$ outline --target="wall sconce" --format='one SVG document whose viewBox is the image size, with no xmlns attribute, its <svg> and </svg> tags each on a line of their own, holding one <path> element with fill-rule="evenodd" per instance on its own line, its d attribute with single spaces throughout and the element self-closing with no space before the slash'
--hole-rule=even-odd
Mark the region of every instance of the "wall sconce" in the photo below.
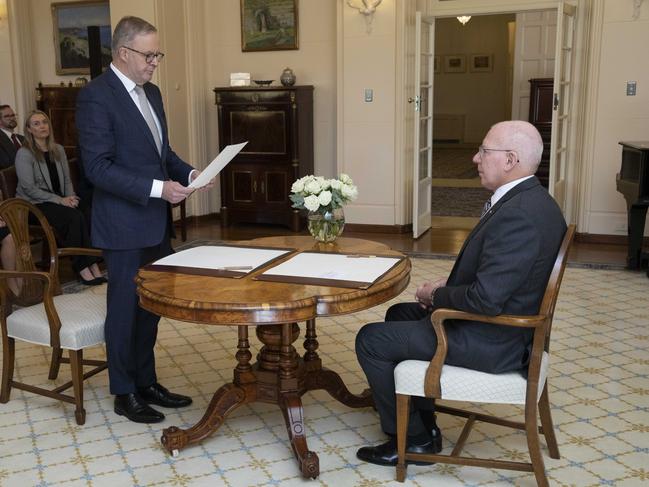
<svg viewBox="0 0 649 487">
<path fill-rule="evenodd" d="M 366 25 L 366 31 L 369 35 L 372 29 L 372 23 L 375 11 L 378 6 L 383 0 L 361 0 L 362 5 L 359 4 L 355 5 L 352 0 L 347 0 L 347 5 L 352 8 L 357 9 L 364 17 Z"/>
<path fill-rule="evenodd" d="M 467 16 L 466 15 L 462 16 L 458 16 L 457 19 L 463 26 L 467 24 L 471 18 L 471 16 Z"/>
</svg>

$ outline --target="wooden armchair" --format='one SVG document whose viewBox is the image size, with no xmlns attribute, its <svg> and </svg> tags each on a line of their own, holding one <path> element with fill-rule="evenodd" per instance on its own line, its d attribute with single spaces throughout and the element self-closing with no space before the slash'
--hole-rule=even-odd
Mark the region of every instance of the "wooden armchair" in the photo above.
<svg viewBox="0 0 649 487">
<path fill-rule="evenodd" d="M 532 316 L 483 316 L 450 309 L 438 309 L 430 317 L 439 343 L 436 353 L 430 362 L 411 360 L 401 362 L 394 371 L 397 402 L 397 447 L 398 451 L 397 480 L 403 482 L 406 476 L 407 460 L 422 461 L 534 472 L 538 486 L 548 486 L 539 440 L 539 433 L 544 434 L 551 458 L 559 459 L 559 452 L 553 428 L 548 395 L 549 347 L 553 315 L 566 263 L 568 251 L 575 232 L 575 225 L 570 225 L 565 235 L 552 270 L 538 315 Z M 444 365 L 447 352 L 447 344 L 444 321 L 457 319 L 472 320 L 501 325 L 530 328 L 534 330 L 532 349 L 527 380 L 517 372 L 501 374 L 491 374 L 459 367 Z M 411 396 L 429 397 L 441 400 L 483 403 L 515 404 L 524 405 L 524 422 L 516 422 L 501 418 L 436 404 L 436 412 L 463 417 L 467 420 L 454 448 L 450 455 L 432 454 L 406 454 L 406 440 Z M 531 463 L 460 456 L 473 424 L 477 420 L 526 431 L 527 442 Z M 541 428 L 537 424 L 537 416 L 540 412 Z"/>
<path fill-rule="evenodd" d="M 85 421 L 85 410 L 83 406 L 83 381 L 106 368 L 106 361 L 83 359 L 83 348 L 104 344 L 104 324 L 106 312 L 106 298 L 102 295 L 83 293 L 62 295 L 58 278 L 59 257 L 73 255 L 102 255 L 98 249 L 70 248 L 58 249 L 52 231 L 40 210 L 24 200 L 13 198 L 0 202 L 0 216 L 7 223 L 16 245 L 16 271 L 0 270 L 0 325 L 3 351 L 2 380 L 0 388 L 0 403 L 8 402 L 12 387 L 75 404 L 75 416 L 77 424 L 82 425 Z M 16 339 L 53 348 L 49 379 L 56 379 L 61 361 L 71 364 L 72 380 L 53 389 L 46 389 L 14 380 L 15 348 Z M 49 268 L 45 271 L 36 270 L 31 248 L 29 218 L 32 214 L 40 225 L 49 253 Z M 17 295 L 9 288 L 7 279 L 16 279 L 19 290 Z M 73 386 L 74 396 L 67 395 L 62 392 Z M 69 359 L 62 359 L 62 352 L 65 348 L 69 351 Z M 93 365 L 93 369 L 83 374 L 83 365 Z M 14 311 L 14 304 L 21 306 Z"/>
</svg>

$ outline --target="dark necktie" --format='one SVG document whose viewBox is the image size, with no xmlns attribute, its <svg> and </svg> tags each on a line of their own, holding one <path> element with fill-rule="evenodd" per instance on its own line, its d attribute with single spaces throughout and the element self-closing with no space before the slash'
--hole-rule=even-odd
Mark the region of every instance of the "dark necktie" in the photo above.
<svg viewBox="0 0 649 487">
<path fill-rule="evenodd" d="M 11 139 L 13 143 L 17 150 L 21 148 L 22 145 L 21 144 L 16 134 L 12 134 L 11 137 Z"/>
<path fill-rule="evenodd" d="M 491 206 L 491 199 L 488 199 L 485 203 L 482 210 L 481 214 L 481 218 L 490 210 Z"/>
</svg>

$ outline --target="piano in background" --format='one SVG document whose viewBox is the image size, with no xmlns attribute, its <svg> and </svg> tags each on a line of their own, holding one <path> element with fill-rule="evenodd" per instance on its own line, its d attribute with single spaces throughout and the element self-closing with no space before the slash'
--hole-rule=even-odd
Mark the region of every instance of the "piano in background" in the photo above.
<svg viewBox="0 0 649 487">
<path fill-rule="evenodd" d="M 619 142 L 622 147 L 622 162 L 620 171 L 616 177 L 617 192 L 622 193 L 627 203 L 628 217 L 628 245 L 627 268 L 632 269 L 640 269 L 644 259 L 649 258 L 648 254 L 642 252 L 643 239 L 647 209 L 649 205 L 649 141 Z"/>
</svg>

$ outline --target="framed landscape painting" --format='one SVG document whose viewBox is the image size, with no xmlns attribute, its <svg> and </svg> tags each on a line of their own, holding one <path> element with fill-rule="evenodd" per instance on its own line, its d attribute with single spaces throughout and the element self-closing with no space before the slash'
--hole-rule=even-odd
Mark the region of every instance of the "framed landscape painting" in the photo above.
<svg viewBox="0 0 649 487">
<path fill-rule="evenodd" d="M 462 73 L 466 72 L 466 59 L 464 55 L 448 55 L 444 57 L 444 73 Z"/>
<path fill-rule="evenodd" d="M 491 54 L 471 54 L 470 72 L 491 72 L 493 69 L 493 59 Z"/>
<path fill-rule="evenodd" d="M 89 55 L 87 26 L 99 26 L 101 48 L 102 66 L 107 67 L 111 60 L 111 31 L 109 1 L 101 1 L 90 1 L 55 3 L 51 5 L 52 10 L 54 42 L 56 58 L 56 74 L 60 75 L 75 74 L 89 74 Z"/>
<path fill-rule="evenodd" d="M 243 52 L 258 51 L 291 50 L 298 49 L 298 9 L 297 0 L 240 0 L 241 6 L 241 39 Z"/>
</svg>

